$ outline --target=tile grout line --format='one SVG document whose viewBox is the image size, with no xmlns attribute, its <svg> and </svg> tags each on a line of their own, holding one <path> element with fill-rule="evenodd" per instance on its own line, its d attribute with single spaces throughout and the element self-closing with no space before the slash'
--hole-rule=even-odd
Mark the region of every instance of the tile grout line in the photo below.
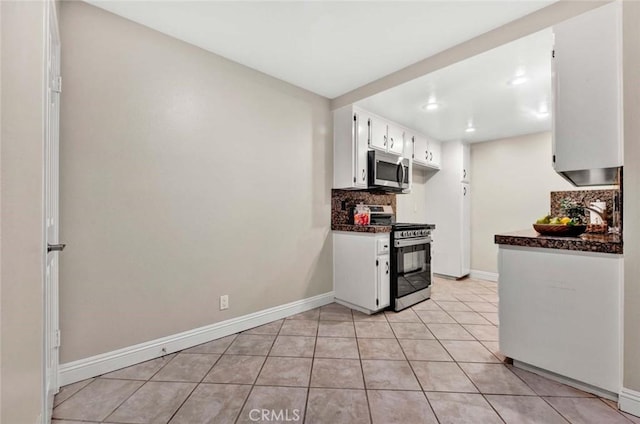
<svg viewBox="0 0 640 424">
<path fill-rule="evenodd" d="M 284 318 L 276 334 L 275 335 L 270 347 L 266 354 L 265 358 L 252 384 L 251 383 L 251 388 L 247 394 L 244 400 L 234 421 L 232 422 L 237 423 L 241 416 L 243 411 L 246 406 L 248 400 L 256 387 L 256 383 L 266 363 L 270 353 L 277 339 L 280 334 L 281 330 L 284 325 L 286 318 Z M 229 349 L 231 345 L 225 350 L 225 352 Z"/>
<path fill-rule="evenodd" d="M 122 406 L 125 403 L 140 390 L 156 375 L 177 357 L 177 352 L 173 352 L 175 353 L 165 355 L 160 358 L 163 358 L 169 355 L 175 355 L 155 372 L 146 380 L 135 380 L 138 381 L 145 381 L 140 386 L 121 402 L 108 414 L 100 421 L 102 422 L 107 421 L 109 417 L 114 414 L 116 410 Z M 101 378 L 99 375 L 96 379 Z"/>
<path fill-rule="evenodd" d="M 400 347 L 402 353 L 417 383 L 421 390 L 422 395 L 426 401 L 437 423 L 440 424 L 440 420 L 434 410 L 425 392 L 421 382 L 416 373 L 401 343 L 399 339 L 396 334 L 396 342 Z M 420 319 L 421 319 L 410 306 L 409 310 Z M 385 317 L 393 332 L 393 327 L 388 319 L 385 313 Z"/>
<path fill-rule="evenodd" d="M 354 319 L 354 331 L 356 344 L 356 348 L 358 353 L 358 359 L 360 366 L 362 374 L 362 378 L 365 396 L 366 401 L 369 414 L 369 422 L 373 424 L 373 415 L 371 409 L 371 404 L 369 398 L 368 388 L 366 382 L 364 368 L 360 351 L 359 339 Z M 385 317 L 385 322 L 387 322 L 386 315 Z M 393 328 L 392 331 L 393 334 Z"/>
<path fill-rule="evenodd" d="M 66 399 L 61 402 L 53 408 L 54 410 L 73 397 L 90 385 L 94 383 L 97 379 L 99 377 L 92 377 L 92 381 L 91 381 L 81 388 L 75 392 Z"/>
<path fill-rule="evenodd" d="M 458 367 L 463 373 L 468 380 L 474 385 L 484 400 L 489 406 L 496 414 L 500 420 L 506 423 L 506 421 L 486 397 L 484 393 L 480 389 L 474 381 L 470 377 L 460 365 L 458 361 L 456 361 L 446 348 L 440 343 L 445 350 L 449 353 Z M 450 316 L 451 316 L 446 310 L 445 312 Z M 468 307 L 465 302 L 461 302 L 463 303 Z M 476 340 L 481 344 L 483 344 L 480 341 Z M 493 352 L 489 352 L 494 356 Z M 440 339 L 435 338 L 440 342 Z M 452 317 L 454 320 L 456 319 Z M 500 359 L 496 357 L 496 359 Z M 478 311 L 473 311 L 476 312 Z"/>
<path fill-rule="evenodd" d="M 318 319 L 316 329 L 316 334 L 314 342 L 314 349 L 312 357 L 312 361 L 309 374 L 309 381 L 307 387 L 306 386 L 307 391 L 306 395 L 305 402 L 304 414 L 303 423 L 306 423 L 308 418 L 308 410 L 309 398 L 311 386 L 311 379 L 313 374 L 313 370 L 315 362 L 315 353 L 319 331 L 321 314 L 322 314 L 322 310 L 320 306 L 318 314 Z"/>
<path fill-rule="evenodd" d="M 209 368 L 203 375 L 198 383 L 197 382 L 193 388 L 185 398 L 176 409 L 171 416 L 167 421 L 168 424 L 175 416 L 189 399 L 198 387 L 202 384 L 204 380 L 222 357 L 224 353 L 217 356 L 218 357 Z M 225 352 L 231 346 L 231 342 L 224 351 Z M 177 357 L 182 351 L 179 351 L 176 356 Z M 234 340 L 235 342 L 235 337 Z"/>
</svg>

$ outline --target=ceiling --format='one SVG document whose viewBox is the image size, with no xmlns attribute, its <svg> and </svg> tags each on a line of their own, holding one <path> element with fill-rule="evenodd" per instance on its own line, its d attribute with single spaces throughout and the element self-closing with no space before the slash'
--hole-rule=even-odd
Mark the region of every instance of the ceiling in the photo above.
<svg viewBox="0 0 640 424">
<path fill-rule="evenodd" d="M 539 112 L 550 109 L 551 81 L 551 51 L 554 38 L 550 28 L 486 52 L 373 96 L 356 103 L 365 109 L 416 130 L 441 141 L 462 140 L 473 142 L 485 141 L 550 130 L 551 124 L 550 114 Z M 421 107 L 428 103 L 432 95 L 439 108 L 426 112 Z M 526 81 L 518 85 L 510 84 L 518 73 L 524 73 Z M 474 133 L 465 131 L 470 121 L 475 129 Z"/>
<path fill-rule="evenodd" d="M 247 66 L 329 98 L 334 98 L 460 43 L 555 2 L 551 0 L 485 1 L 382 1 L 378 2 L 306 1 L 273 2 L 259 1 L 114 1 L 87 0 L 89 3 Z"/>
</svg>

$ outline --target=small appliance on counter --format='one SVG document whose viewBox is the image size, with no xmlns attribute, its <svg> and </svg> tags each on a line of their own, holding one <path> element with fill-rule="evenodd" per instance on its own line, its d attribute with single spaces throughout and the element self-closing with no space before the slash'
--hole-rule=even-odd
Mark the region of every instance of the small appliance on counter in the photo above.
<svg viewBox="0 0 640 424">
<path fill-rule="evenodd" d="M 388 205 L 373 205 L 357 204 L 352 210 L 351 223 L 357 225 L 383 225 L 388 226 L 394 224 L 394 215 L 392 206 Z M 362 217 L 364 213 L 368 214 L 367 218 Z M 367 224 L 362 223 L 363 219 L 367 221 Z"/>
<path fill-rule="evenodd" d="M 370 217 L 371 213 L 370 208 L 362 204 L 358 204 L 354 209 L 353 214 L 353 221 L 355 225 L 370 225 Z"/>
</svg>

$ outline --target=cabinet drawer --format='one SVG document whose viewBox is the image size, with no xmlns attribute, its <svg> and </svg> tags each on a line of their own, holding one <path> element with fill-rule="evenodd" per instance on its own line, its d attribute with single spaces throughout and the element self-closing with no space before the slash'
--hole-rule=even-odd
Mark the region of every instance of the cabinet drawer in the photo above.
<svg viewBox="0 0 640 424">
<path fill-rule="evenodd" d="M 390 250 L 390 242 L 388 238 L 386 239 L 381 239 L 377 240 L 377 254 L 380 255 L 388 254 Z"/>
</svg>

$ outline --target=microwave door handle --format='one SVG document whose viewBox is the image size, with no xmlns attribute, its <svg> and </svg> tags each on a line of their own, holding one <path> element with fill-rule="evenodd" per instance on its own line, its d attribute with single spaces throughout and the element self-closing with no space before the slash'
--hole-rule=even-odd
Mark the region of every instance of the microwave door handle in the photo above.
<svg viewBox="0 0 640 424">
<path fill-rule="evenodd" d="M 401 177 L 402 165 L 400 162 L 397 166 L 396 173 L 396 181 L 400 187 L 402 186 Z"/>
<path fill-rule="evenodd" d="M 401 172 L 401 176 L 399 180 L 398 181 L 399 187 L 402 188 L 404 183 L 405 177 L 405 168 L 403 164 L 401 163 L 398 164 L 399 169 Z M 396 176 L 398 177 L 398 171 Z"/>
</svg>

